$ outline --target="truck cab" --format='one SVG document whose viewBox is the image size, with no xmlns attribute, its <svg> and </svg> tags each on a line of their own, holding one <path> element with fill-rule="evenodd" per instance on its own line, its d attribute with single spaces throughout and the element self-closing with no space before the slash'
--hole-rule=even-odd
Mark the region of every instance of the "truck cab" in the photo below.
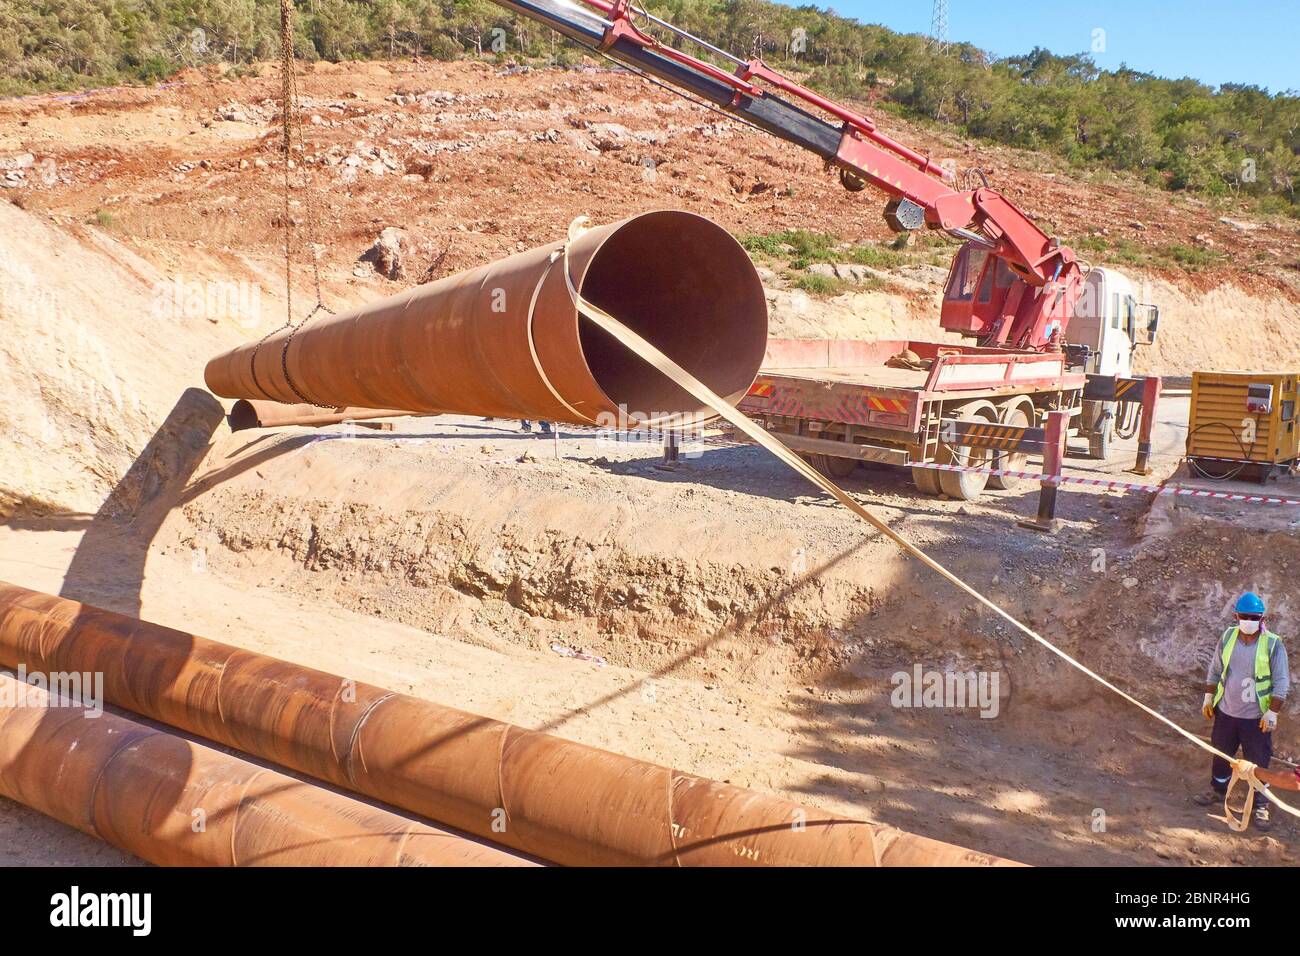
<svg viewBox="0 0 1300 956">
<path fill-rule="evenodd" d="M 1123 377 L 1131 377 L 1134 351 L 1137 346 L 1154 343 L 1159 317 L 1159 307 L 1138 302 L 1132 283 L 1127 277 L 1111 269 L 1095 268 L 1089 272 L 1064 336 L 1065 348 L 1070 357 L 1071 366 L 1092 374 Z"/>
<path fill-rule="evenodd" d="M 1154 343 L 1159 319 L 1159 307 L 1138 301 L 1131 281 L 1119 272 L 1105 268 L 1093 268 L 1087 274 L 1072 317 L 1065 330 L 1063 347 L 1070 367 L 1097 376 L 1131 378 L 1135 348 Z M 1088 438 L 1090 455 L 1102 461 L 1108 457 L 1110 444 L 1115 431 L 1116 403 L 1112 401 L 1085 401 L 1078 419 L 1077 432 Z"/>
</svg>

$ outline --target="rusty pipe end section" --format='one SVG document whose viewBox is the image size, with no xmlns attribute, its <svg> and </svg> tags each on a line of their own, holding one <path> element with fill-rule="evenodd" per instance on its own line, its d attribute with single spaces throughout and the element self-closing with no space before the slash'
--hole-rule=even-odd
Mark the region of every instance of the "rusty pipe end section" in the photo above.
<svg viewBox="0 0 1300 956">
<path fill-rule="evenodd" d="M 717 223 L 693 213 L 669 210 L 641 214 L 598 232 L 596 246 L 574 283 L 582 296 L 636 331 L 719 395 L 735 404 L 754 382 L 766 348 L 768 327 L 766 297 L 755 267 L 740 243 Z M 716 414 L 591 322 L 579 320 L 581 354 L 610 407 L 625 410 L 632 421 L 709 420 Z"/>
<path fill-rule="evenodd" d="M 113 713 L 92 711 L 82 702 L 24 682 L 0 670 L 0 794 L 156 864 L 191 866 L 277 865 L 282 866 L 533 866 L 535 862 L 448 830 L 408 818 Z"/>
<path fill-rule="evenodd" d="M 738 242 L 715 222 L 693 213 L 669 210 L 644 213 L 581 233 L 573 239 L 521 253 L 292 330 L 286 329 L 213 358 L 204 370 L 208 389 L 225 398 L 459 414 L 624 426 L 654 421 L 686 424 L 715 417 L 713 412 L 579 315 L 564 273 L 587 300 L 610 312 L 722 396 L 738 400 L 754 381 L 766 350 L 768 318 L 765 295 L 753 263 Z"/>
<path fill-rule="evenodd" d="M 272 401 L 239 399 L 234 403 L 228 416 L 228 423 L 231 431 L 238 431 L 259 428 L 294 426 L 319 427 L 351 421 L 364 421 L 409 416 L 411 412 L 392 409 L 376 409 L 355 407 L 323 408 L 307 404 L 290 405 Z"/>
</svg>

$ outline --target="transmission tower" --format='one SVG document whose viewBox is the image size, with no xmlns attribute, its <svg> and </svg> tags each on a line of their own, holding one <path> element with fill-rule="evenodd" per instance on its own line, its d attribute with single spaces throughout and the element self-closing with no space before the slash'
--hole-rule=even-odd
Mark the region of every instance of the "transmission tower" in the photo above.
<svg viewBox="0 0 1300 956">
<path fill-rule="evenodd" d="M 934 0 L 933 4 L 932 21 L 930 40 L 931 45 L 941 54 L 945 54 L 948 46 L 948 0 Z"/>
</svg>

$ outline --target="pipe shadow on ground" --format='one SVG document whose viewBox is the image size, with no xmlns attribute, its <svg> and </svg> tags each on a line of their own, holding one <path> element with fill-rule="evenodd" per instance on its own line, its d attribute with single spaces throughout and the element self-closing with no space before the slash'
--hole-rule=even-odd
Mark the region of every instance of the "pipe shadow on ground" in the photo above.
<svg viewBox="0 0 1300 956">
<path fill-rule="evenodd" d="M 169 414 L 90 520 L 66 572 L 59 596 L 80 600 L 111 598 L 116 611 L 138 618 L 149 548 L 162 524 L 210 447 L 211 441 L 225 414 L 221 404 L 205 390 L 190 388 L 183 393 Z"/>
</svg>

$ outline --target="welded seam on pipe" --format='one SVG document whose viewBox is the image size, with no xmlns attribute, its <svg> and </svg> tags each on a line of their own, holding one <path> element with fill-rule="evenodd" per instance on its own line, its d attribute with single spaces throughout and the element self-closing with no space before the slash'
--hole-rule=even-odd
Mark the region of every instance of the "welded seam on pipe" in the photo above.
<svg viewBox="0 0 1300 956">
<path fill-rule="evenodd" d="M 474 337 L 472 347 L 480 374 L 491 381 L 499 391 L 510 394 L 510 383 L 502 379 L 498 373 L 497 364 L 493 357 L 485 353 L 480 338 Z M 490 272 L 485 272 L 479 279 L 473 290 L 473 297 L 480 301 L 484 299 L 484 292 L 489 281 L 494 275 Z M 457 285 L 463 286 L 463 281 Z M 490 294 L 487 298 L 493 298 Z"/>
<path fill-rule="evenodd" d="M 870 844 L 872 856 L 872 866 L 878 868 L 882 866 L 883 855 L 878 844 L 880 837 L 880 831 L 873 831 L 870 836 Z"/>
<path fill-rule="evenodd" d="M 268 400 L 273 400 L 266 388 L 263 387 L 256 373 L 256 358 L 261 347 L 272 335 L 276 334 L 281 329 L 274 329 L 269 331 L 254 345 L 249 360 L 249 370 L 251 379 L 254 387 L 260 391 L 263 397 Z"/>
<path fill-rule="evenodd" d="M 509 829 L 511 816 L 507 803 L 504 780 L 505 756 L 505 749 L 511 727 L 508 723 L 503 725 L 498 744 L 497 775 L 497 789 L 499 806 L 505 818 L 504 826 Z M 533 851 L 525 849 L 528 853 Z"/>
<path fill-rule="evenodd" d="M 97 797 L 103 779 L 111 766 L 122 754 L 138 745 L 144 740 L 148 739 L 148 735 L 132 737 L 125 734 L 121 744 L 114 749 L 110 757 L 101 763 L 88 795 L 87 815 L 89 819 L 97 837 L 108 842 L 103 835 L 95 810 L 98 802 Z"/>
<path fill-rule="evenodd" d="M 323 405 L 314 401 L 305 395 L 295 382 L 289 370 L 288 364 L 289 352 L 298 331 L 307 323 L 317 310 L 324 307 L 318 302 L 318 307 L 300 323 L 292 328 L 284 344 L 281 356 L 281 369 L 286 383 L 291 391 L 304 403 L 320 409 L 331 409 L 337 406 L 329 405 Z"/>
<path fill-rule="evenodd" d="M 405 849 L 412 835 L 414 829 L 412 825 L 408 824 L 404 829 L 401 837 L 396 848 L 396 855 L 394 861 L 394 865 L 399 865 L 405 854 Z"/>
<path fill-rule="evenodd" d="M 52 629 L 46 626 L 43 620 L 37 643 L 38 649 L 44 659 L 49 661 L 50 657 L 50 649 L 45 646 L 46 640 L 54 640 L 53 636 Z"/>
<path fill-rule="evenodd" d="M 594 420 L 574 407 L 555 387 L 546 373 L 537 351 L 533 333 L 533 325 L 535 309 L 542 287 L 561 255 L 560 250 L 552 253 L 547 265 L 533 291 L 528 310 L 526 326 L 526 337 L 531 357 L 539 376 L 554 398 L 575 416 L 594 425 Z M 567 270 L 567 257 L 564 265 Z"/>
<path fill-rule="evenodd" d="M 668 819 L 667 824 L 670 845 L 672 849 L 674 865 L 678 868 L 683 868 L 676 832 L 676 814 L 674 804 L 674 799 L 676 776 L 674 771 L 670 770 L 667 776 L 667 797 L 666 802 Z"/>
<path fill-rule="evenodd" d="M 222 705 L 222 687 L 228 668 L 229 661 L 233 653 L 222 660 L 220 671 L 217 678 L 215 693 L 217 715 L 223 725 L 228 724 L 227 718 Z"/>
<path fill-rule="evenodd" d="M 346 753 L 342 762 L 345 777 L 353 789 L 357 788 L 355 769 L 354 754 L 358 752 L 358 741 L 363 727 L 377 708 L 383 703 L 397 695 L 391 691 L 371 703 L 360 718 L 355 724 L 349 739 Z M 337 693 L 331 707 L 331 724 L 333 715 L 333 705 L 337 703 Z"/>
<path fill-rule="evenodd" d="M 233 866 L 237 867 L 241 865 L 238 858 L 236 841 L 239 833 L 239 822 L 240 816 L 248 800 L 248 793 L 254 782 L 267 772 L 265 768 L 259 768 L 245 783 L 234 806 L 230 829 L 230 857 Z"/>
</svg>

